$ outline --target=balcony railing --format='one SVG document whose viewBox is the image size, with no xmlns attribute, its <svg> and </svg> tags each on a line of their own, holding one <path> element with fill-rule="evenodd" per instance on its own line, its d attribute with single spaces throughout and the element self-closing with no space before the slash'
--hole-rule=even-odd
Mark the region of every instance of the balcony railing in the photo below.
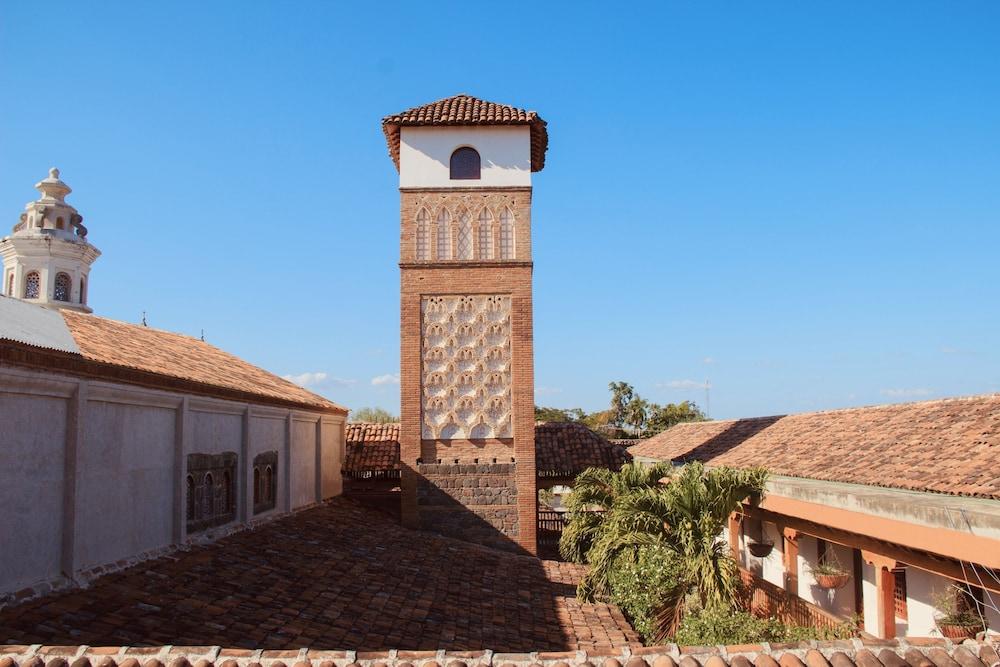
<svg viewBox="0 0 1000 667">
<path fill-rule="evenodd" d="M 812 604 L 772 583 L 761 578 L 746 570 L 741 568 L 740 572 L 747 598 L 745 602 L 747 609 L 757 617 L 774 617 L 786 624 L 833 630 L 841 628 L 850 620 L 838 616 Z"/>
</svg>

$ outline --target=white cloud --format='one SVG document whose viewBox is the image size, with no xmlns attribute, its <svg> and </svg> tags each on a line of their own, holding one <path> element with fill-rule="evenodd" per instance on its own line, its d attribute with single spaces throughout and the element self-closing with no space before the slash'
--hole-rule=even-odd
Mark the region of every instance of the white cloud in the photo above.
<svg viewBox="0 0 1000 667">
<path fill-rule="evenodd" d="M 693 390 L 698 389 L 702 390 L 711 388 L 711 384 L 707 381 L 699 382 L 688 379 L 683 379 L 657 383 L 657 388 L 662 388 L 682 390 Z"/>
<path fill-rule="evenodd" d="M 892 388 L 890 389 L 883 389 L 879 392 L 885 396 L 894 398 L 927 396 L 932 394 L 932 390 L 925 388 Z"/>
<path fill-rule="evenodd" d="M 286 380 L 298 385 L 306 388 L 333 385 L 333 386 L 346 387 L 356 384 L 356 380 L 333 377 L 331 377 L 325 372 L 306 372 L 296 375 L 285 375 L 281 377 Z"/>
<path fill-rule="evenodd" d="M 400 378 L 399 374 L 382 374 L 371 379 L 371 385 L 378 386 L 394 384 L 398 385 L 400 382 Z"/>
<path fill-rule="evenodd" d="M 710 356 L 707 356 L 703 358 L 703 363 L 707 365 L 710 365 L 716 363 L 716 359 Z"/>
</svg>

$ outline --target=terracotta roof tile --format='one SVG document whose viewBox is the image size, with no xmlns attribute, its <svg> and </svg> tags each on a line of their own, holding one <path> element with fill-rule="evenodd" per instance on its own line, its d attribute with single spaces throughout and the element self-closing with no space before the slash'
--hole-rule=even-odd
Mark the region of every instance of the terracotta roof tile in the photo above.
<svg viewBox="0 0 1000 667">
<path fill-rule="evenodd" d="M 345 475 L 353 477 L 365 477 L 377 473 L 390 473 L 390 476 L 398 476 L 400 469 L 399 423 L 375 424 L 377 423 L 353 422 L 346 426 L 346 455 L 342 469 Z"/>
<path fill-rule="evenodd" d="M 993 463 L 1000 458 L 1000 394 L 779 416 L 679 424 L 629 449 L 633 455 L 675 461 L 697 460 L 729 466 L 766 465 L 773 473 L 806 478 L 1000 499 L 1000 478 Z"/>
<path fill-rule="evenodd" d="M 343 408 L 328 400 L 203 341 L 184 335 L 86 314 L 63 310 L 62 315 L 84 359 L 110 365 L 139 370 L 163 376 L 236 391 L 325 411 L 346 412 Z"/>
<path fill-rule="evenodd" d="M 532 153 L 531 157 L 532 171 L 543 170 L 548 141 L 546 123 L 536 112 L 487 101 L 464 94 L 459 94 L 384 117 L 382 123 L 391 156 L 398 170 L 399 160 L 400 126 L 409 126 L 526 125 L 530 126 Z"/>
<path fill-rule="evenodd" d="M 624 463 L 630 461 L 632 457 L 626 448 L 613 443 L 581 424 L 549 422 L 536 424 L 535 431 L 536 463 L 537 474 L 541 477 L 574 477 L 588 467 L 605 467 L 617 470 Z"/>
</svg>

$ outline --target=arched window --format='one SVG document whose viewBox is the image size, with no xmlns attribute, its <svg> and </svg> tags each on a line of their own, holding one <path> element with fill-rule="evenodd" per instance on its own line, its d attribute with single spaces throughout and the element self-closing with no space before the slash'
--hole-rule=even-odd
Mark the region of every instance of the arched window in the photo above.
<svg viewBox="0 0 1000 667">
<path fill-rule="evenodd" d="M 56 221 L 56 228 L 60 230 L 64 230 L 65 229 L 65 225 L 64 220 L 62 217 L 58 217 Z"/>
<path fill-rule="evenodd" d="M 69 275 L 63 272 L 61 272 L 56 275 L 54 290 L 54 300 L 59 301 L 68 302 L 70 301 L 71 279 Z"/>
<path fill-rule="evenodd" d="M 426 210 L 422 209 L 417 213 L 416 224 L 416 243 L 415 250 L 416 260 L 423 261 L 430 259 L 429 216 Z"/>
<path fill-rule="evenodd" d="M 186 517 L 189 522 L 195 520 L 196 505 L 195 498 L 195 483 L 192 475 L 188 475 L 186 481 Z"/>
<path fill-rule="evenodd" d="M 459 215 L 456 248 L 456 259 L 465 260 L 471 260 L 473 257 L 473 242 L 472 225 L 470 215 L 467 210 L 463 210 Z"/>
<path fill-rule="evenodd" d="M 515 254 L 515 236 L 513 220 L 513 215 L 508 208 L 504 208 L 500 216 L 500 259 L 513 259 Z"/>
<path fill-rule="evenodd" d="M 481 161 L 479 153 L 474 149 L 470 147 L 460 147 L 452 153 L 450 161 L 450 178 L 453 180 L 479 180 L 481 177 Z"/>
<path fill-rule="evenodd" d="M 478 220 L 479 224 L 478 242 L 480 259 L 493 259 L 493 218 L 492 214 L 489 210 L 484 208 L 480 213 Z"/>
<path fill-rule="evenodd" d="M 273 503 L 275 495 L 273 470 L 270 465 L 265 468 L 264 483 L 264 498 L 265 502 Z"/>
<path fill-rule="evenodd" d="M 24 294 L 24 298 L 31 299 L 35 299 L 39 298 L 40 290 L 40 277 L 38 272 L 32 271 L 26 275 L 25 279 Z"/>
<path fill-rule="evenodd" d="M 228 514 L 232 506 L 232 500 L 233 496 L 232 489 L 232 477 L 230 471 L 225 471 L 223 478 L 223 486 L 221 496 L 221 505 L 218 511 L 221 514 Z"/>
<path fill-rule="evenodd" d="M 255 467 L 253 470 L 253 501 L 255 505 L 261 503 L 262 500 L 261 495 L 261 476 L 259 467 Z"/>
<path fill-rule="evenodd" d="M 442 209 L 439 213 L 437 219 L 437 259 L 442 260 L 446 260 L 451 259 L 451 232 L 450 215 L 446 209 Z"/>
<path fill-rule="evenodd" d="M 82 304 L 86 304 L 86 286 L 85 279 L 81 277 L 80 281 L 80 285 L 79 302 Z"/>
<path fill-rule="evenodd" d="M 202 500 L 202 518 L 209 518 L 214 516 L 214 479 L 212 473 L 207 473 L 204 479 L 204 484 Z"/>
</svg>

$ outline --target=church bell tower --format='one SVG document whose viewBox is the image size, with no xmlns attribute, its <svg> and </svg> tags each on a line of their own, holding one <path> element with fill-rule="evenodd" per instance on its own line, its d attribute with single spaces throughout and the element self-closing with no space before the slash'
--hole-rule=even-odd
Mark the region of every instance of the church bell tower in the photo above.
<svg viewBox="0 0 1000 667">
<path fill-rule="evenodd" d="M 87 228 L 82 225 L 83 218 L 74 207 L 64 201 L 72 189 L 61 180 L 59 170 L 52 167 L 47 177 L 34 186 L 42 194 L 38 200 L 28 203 L 10 235 L 0 238 L 0 255 L 3 261 L 3 294 L 50 308 L 63 308 L 90 313 L 92 309 L 86 304 L 90 268 L 101 252 L 87 241 Z"/>
<path fill-rule="evenodd" d="M 437 532 L 496 547 L 536 553 L 536 500 L 534 429 L 531 221 L 531 174 L 543 169 L 548 140 L 546 124 L 536 113 L 459 94 L 384 118 L 382 124 L 392 158 L 398 170 L 401 205 L 401 409 L 402 517 L 404 525 Z"/>
</svg>

